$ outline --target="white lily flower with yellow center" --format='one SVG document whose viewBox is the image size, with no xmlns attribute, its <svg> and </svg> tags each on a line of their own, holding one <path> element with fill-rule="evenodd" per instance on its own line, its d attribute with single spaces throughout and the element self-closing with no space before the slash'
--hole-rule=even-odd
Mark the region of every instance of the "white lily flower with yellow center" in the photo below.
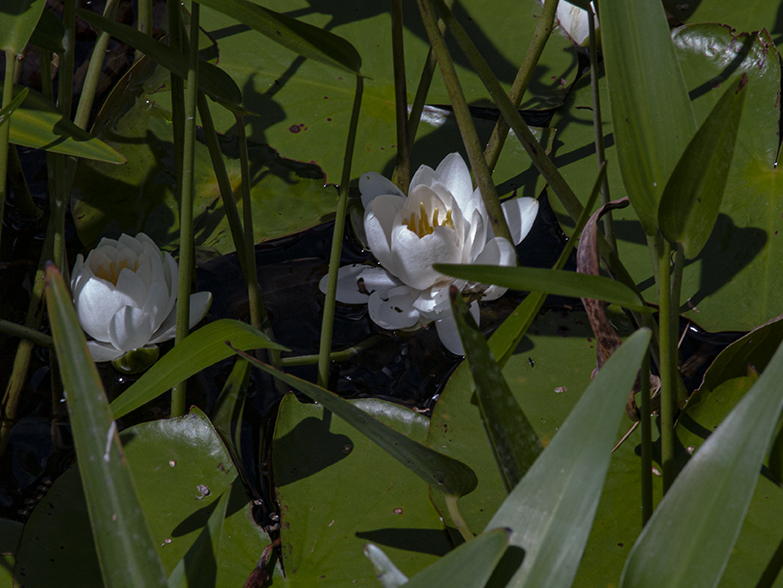
<svg viewBox="0 0 783 588">
<path fill-rule="evenodd" d="M 339 270 L 337 300 L 344 303 L 367 304 L 371 319 L 384 329 L 413 329 L 435 321 L 441 341 L 451 351 L 459 355 L 463 352 L 451 311 L 448 294 L 449 286 L 455 285 L 460 291 L 481 294 L 484 300 L 493 300 L 505 293 L 505 288 L 458 280 L 435 271 L 433 265 L 439 263 L 509 265 L 515 264 L 515 248 L 530 231 L 537 213 L 538 203 L 534 198 L 518 198 L 505 202 L 502 206 L 514 243 L 492 234 L 486 209 L 479 190 L 473 190 L 470 172 L 459 153 L 451 153 L 434 169 L 422 165 L 412 178 L 407 198 L 390 180 L 372 171 L 361 175 L 359 185 L 365 210 L 364 225 L 368 246 L 382 267 L 359 265 L 345 266 Z M 478 322 L 479 306 L 475 300 L 469 308 Z M 327 276 L 321 280 L 321 290 L 325 291 Z"/>
<path fill-rule="evenodd" d="M 163 254 L 152 240 L 144 233 L 140 233 L 134 238 L 124 234 L 117 240 L 104 238 L 86 259 L 79 253 L 72 273 L 71 288 L 78 317 L 84 331 L 93 338 L 87 345 L 95 362 L 115 360 L 135 349 L 169 340 L 175 336 L 178 265 L 169 253 Z M 205 315 L 211 302 L 211 292 L 198 292 L 190 297 L 190 328 L 196 325 Z"/>
</svg>

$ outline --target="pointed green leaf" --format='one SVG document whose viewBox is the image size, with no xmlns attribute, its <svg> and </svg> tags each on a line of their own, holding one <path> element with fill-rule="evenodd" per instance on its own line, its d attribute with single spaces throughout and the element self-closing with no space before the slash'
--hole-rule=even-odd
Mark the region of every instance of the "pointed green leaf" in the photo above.
<svg viewBox="0 0 783 588">
<path fill-rule="evenodd" d="M 30 38 L 29 43 L 43 49 L 56 53 L 64 53 L 65 50 L 62 43 L 65 32 L 62 21 L 50 10 L 44 10 Z"/>
<path fill-rule="evenodd" d="M 434 268 L 440 272 L 455 277 L 486 284 L 492 284 L 519 291 L 537 291 L 553 294 L 596 299 L 618 304 L 629 309 L 639 312 L 654 312 L 653 308 L 646 306 L 641 298 L 627 286 L 609 278 L 565 271 L 542 268 L 518 267 L 505 267 L 490 265 L 469 265 L 435 264 Z"/>
<path fill-rule="evenodd" d="M 361 57 L 354 47 L 346 40 L 334 34 L 309 24 L 294 19 L 244 0 L 208 0 L 200 3 L 233 18 L 259 32 L 276 42 L 306 58 L 312 59 L 355 75 L 361 75 Z"/>
<path fill-rule="evenodd" d="M 473 378 L 482 419 L 486 431 L 496 460 L 509 492 L 515 487 L 542 451 L 542 447 L 537 435 L 511 392 L 505 379 L 491 352 L 486 340 L 473 319 L 462 297 L 458 295 L 455 288 L 452 295 L 452 307 L 459 334 Z"/>
<path fill-rule="evenodd" d="M 712 110 L 689 144 L 669 179 L 661 199 L 659 211 L 659 222 L 661 230 L 666 238 L 682 245 L 687 258 L 694 259 L 703 248 L 711 234 L 717 219 L 732 161 L 737 134 L 747 91 L 747 75 L 743 74 L 736 82 L 732 83 Z"/>
<path fill-rule="evenodd" d="M 110 407 L 116 419 L 122 416 L 150 401 L 168 390 L 176 383 L 184 380 L 219 361 L 231 356 L 233 352 L 224 343 L 229 339 L 233 345 L 242 350 L 264 348 L 282 350 L 287 349 L 270 341 L 263 333 L 243 322 L 229 319 L 221 319 L 198 329 L 186 337 L 122 394 L 112 402 Z"/>
<path fill-rule="evenodd" d="M 214 588 L 216 585 L 221 536 L 223 532 L 223 524 L 232 490 L 230 486 L 223 493 L 216 507 L 210 515 L 206 525 L 201 532 L 196 540 L 174 569 L 168 580 L 168 588 Z"/>
<path fill-rule="evenodd" d="M 783 405 L 783 345 L 781 345 L 757 382 L 729 415 L 694 454 L 658 507 L 632 549 L 623 572 L 621 586 L 635 587 L 656 586 L 699 588 L 715 586 L 722 575 L 748 509 L 764 457 Z"/>
<path fill-rule="evenodd" d="M 154 61 L 183 79 L 187 78 L 188 66 L 188 55 L 176 50 L 129 26 L 111 20 L 87 10 L 77 9 L 77 15 L 93 26 L 102 30 L 140 51 Z M 231 109 L 239 108 L 242 101 L 242 94 L 237 85 L 230 76 L 221 69 L 210 63 L 201 60 L 199 64 L 198 81 L 199 88 L 214 100 Z"/>
<path fill-rule="evenodd" d="M 395 431 L 337 395 L 316 385 L 278 370 L 261 362 L 241 351 L 236 352 L 251 363 L 286 383 L 339 416 L 374 442 L 430 485 L 434 489 L 445 494 L 461 497 L 475 489 L 477 482 L 474 472 L 462 463 L 422 445 Z"/>
<path fill-rule="evenodd" d="M 16 85 L 13 92 L 17 96 L 26 90 L 28 92 L 21 105 L 14 113 L 11 122 L 9 141 L 15 144 L 95 160 L 118 164 L 125 163 L 125 158 L 113 148 L 78 127 L 60 113 L 54 105 L 39 93 Z"/>
<path fill-rule="evenodd" d="M 515 571 L 516 562 L 500 562 L 500 569 L 513 577 L 508 586 L 555 587 L 569 587 L 573 581 L 583 552 L 602 490 L 623 408 L 650 340 L 650 331 L 642 329 L 632 335 L 610 358 L 584 393 L 558 432 L 526 475 L 504 502 L 488 524 L 487 529 L 504 526 L 512 529 L 511 545 L 525 550 L 521 565 Z"/>
<path fill-rule="evenodd" d="M 46 298 L 56 351 L 66 398 L 71 428 L 94 537 L 105 585 L 109 588 L 130 586 L 165 586 L 165 576 L 140 505 L 133 481 L 95 364 L 91 360 L 69 291 L 62 276 L 52 263 L 46 267 Z"/>
<path fill-rule="evenodd" d="M 12 52 L 17 55 L 22 53 L 32 34 L 46 4 L 45 0 L 16 0 L 4 2 L 0 14 L 0 50 Z"/>
<path fill-rule="evenodd" d="M 611 116 L 621 173 L 630 200 L 639 217 L 645 232 L 649 235 L 656 235 L 658 227 L 658 207 L 662 192 L 683 151 L 696 130 L 696 123 L 688 94 L 670 36 L 670 29 L 660 0 L 599 0 L 602 46 L 609 91 Z"/>
<path fill-rule="evenodd" d="M 29 88 L 23 87 L 16 95 L 7 106 L 0 111 L 0 126 L 8 122 L 11 116 L 21 105 L 28 95 Z"/>
<path fill-rule="evenodd" d="M 436 562 L 412 578 L 405 586 L 409 588 L 451 588 L 457 586 L 461 588 L 483 588 L 486 584 L 501 557 L 508 547 L 511 530 L 504 528 L 499 528 L 487 531 L 477 536 L 472 540 L 464 543 Z"/>
</svg>

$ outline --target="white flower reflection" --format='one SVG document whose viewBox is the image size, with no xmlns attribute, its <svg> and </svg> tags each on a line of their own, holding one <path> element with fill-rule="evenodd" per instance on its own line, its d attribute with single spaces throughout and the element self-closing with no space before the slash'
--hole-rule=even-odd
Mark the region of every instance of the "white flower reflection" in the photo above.
<svg viewBox="0 0 783 588">
<path fill-rule="evenodd" d="M 433 263 L 511 265 L 515 263 L 515 247 L 529 232 L 537 214 L 538 202 L 532 198 L 518 198 L 503 203 L 503 209 L 514 243 L 493 235 L 480 191 L 473 189 L 469 171 L 460 154 L 451 153 L 434 169 L 422 165 L 412 178 L 407 198 L 390 180 L 372 171 L 361 175 L 359 185 L 365 210 L 364 225 L 368 246 L 382 267 L 359 265 L 346 266 L 339 269 L 337 300 L 344 303 L 367 304 L 370 318 L 384 329 L 413 329 L 435 321 L 440 339 L 449 350 L 457 354 L 463 353 L 447 294 L 452 283 L 462 292 L 479 293 L 484 300 L 493 300 L 505 293 L 505 288 L 484 285 L 448 277 L 434 270 Z M 474 301 L 469 309 L 478 322 L 478 304 Z M 321 280 L 321 290 L 325 292 L 327 276 Z"/>
<path fill-rule="evenodd" d="M 117 240 L 103 238 L 96 249 L 90 252 L 85 261 L 80 253 L 72 272 L 71 287 L 79 320 L 84 331 L 94 339 L 87 343 L 93 359 L 97 362 L 114 360 L 137 348 L 166 341 L 175 336 L 178 265 L 169 253 L 162 254 L 156 244 L 144 233 L 139 233 L 135 238 L 124 234 Z M 211 292 L 198 292 L 190 297 L 190 328 L 196 325 L 205 315 L 211 302 Z"/>
</svg>

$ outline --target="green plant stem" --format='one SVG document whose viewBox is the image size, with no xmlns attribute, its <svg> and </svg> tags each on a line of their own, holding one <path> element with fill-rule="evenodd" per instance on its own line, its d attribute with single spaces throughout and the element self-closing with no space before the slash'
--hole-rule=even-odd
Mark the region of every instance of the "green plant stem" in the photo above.
<svg viewBox="0 0 783 588">
<path fill-rule="evenodd" d="M 642 526 L 646 525 L 653 512 L 652 467 L 652 439 L 651 416 L 650 381 L 650 355 L 648 351 L 643 359 L 639 377 L 641 390 L 640 391 L 641 405 L 640 409 L 641 439 L 641 472 Z"/>
<path fill-rule="evenodd" d="M 459 511 L 457 502 L 459 497 L 445 493 L 444 498 L 449 514 L 457 529 L 465 540 L 466 542 L 471 540 L 475 537 L 464 520 Z"/>
<path fill-rule="evenodd" d="M 175 177 L 182 178 L 182 173 L 184 122 L 184 81 L 172 72 L 170 76 L 171 86 L 171 98 L 173 143 L 175 166 Z M 183 51 L 182 32 L 182 25 L 180 15 L 180 2 L 176 0 L 167 0 L 167 11 L 169 38 L 169 46 L 178 50 Z M 174 195 L 176 199 L 181 198 L 181 185 L 177 182 Z"/>
<path fill-rule="evenodd" d="M 53 86 L 51 65 L 52 57 L 51 52 L 47 50 L 39 48 L 39 59 L 41 71 L 41 92 L 50 102 L 54 102 Z"/>
<path fill-rule="evenodd" d="M 153 27 L 152 8 L 152 0 L 138 0 L 137 5 L 138 9 L 137 20 L 137 29 L 141 32 L 151 36 Z M 143 53 L 137 50 L 135 53 L 135 60 L 140 59 L 143 55 Z"/>
<path fill-rule="evenodd" d="M 676 332 L 672 328 L 672 311 L 677 309 L 671 309 L 671 248 L 669 243 L 666 239 L 662 239 L 662 246 L 659 252 L 659 296 L 660 358 L 661 398 L 661 459 L 664 493 L 668 491 L 674 480 L 675 473 L 674 468 L 674 373 L 676 369 Z"/>
<path fill-rule="evenodd" d="M 383 339 L 380 335 L 375 335 L 354 346 L 339 351 L 331 352 L 329 358 L 330 362 L 341 361 L 345 361 L 356 355 L 362 351 L 370 348 Z M 280 360 L 280 364 L 285 367 L 308 365 L 313 365 L 319 362 L 319 355 L 304 355 L 302 356 L 285 357 Z M 2 325 L 0 322 L 0 330 L 2 330 Z"/>
<path fill-rule="evenodd" d="M 81 128 L 86 129 L 92 109 L 99 79 L 105 57 L 110 35 L 102 30 L 98 36 L 91 56 L 74 120 L 75 124 Z M 119 0 L 110 0 L 106 2 L 103 14 L 107 19 L 114 19 Z"/>
<path fill-rule="evenodd" d="M 63 24 L 65 32 L 63 39 L 64 54 L 61 57 L 58 72 L 58 107 L 65 117 L 70 120 L 71 116 L 73 92 L 73 84 L 75 49 L 75 18 L 76 0 L 65 0 L 63 4 Z"/>
<path fill-rule="evenodd" d="M 204 132 L 206 142 L 215 174 L 226 216 L 236 251 L 239 264 L 247 282 L 246 257 L 242 224 L 232 186 L 228 175 L 206 95 L 202 92 L 198 92 L 198 110 Z"/>
<path fill-rule="evenodd" d="M 410 181 L 410 143 L 408 133 L 408 119 L 407 94 L 403 37 L 403 16 L 401 0 L 391 0 L 392 48 L 393 56 L 397 142 L 396 182 L 401 191 L 407 194 Z"/>
<path fill-rule="evenodd" d="M 334 316 L 335 312 L 338 271 L 345 225 L 349 184 L 351 177 L 351 167 L 360 110 L 363 93 L 363 79 L 357 75 L 354 102 L 344 156 L 344 163 L 339 193 L 339 197 L 335 220 L 334 231 L 330 254 L 329 269 L 325 298 L 319 349 L 318 376 L 318 385 L 327 389 Z"/>
<path fill-rule="evenodd" d="M 596 152 L 597 164 L 599 168 L 606 161 L 600 101 L 600 95 L 596 38 L 594 16 L 591 6 L 588 4 L 589 50 L 591 88 L 593 108 L 593 120 Z M 607 241 L 613 250 L 617 252 L 617 246 L 613 223 L 612 211 L 610 210 L 602 217 L 603 231 Z M 605 179 L 601 187 L 601 205 L 607 204 L 610 200 L 608 178 Z"/>
<path fill-rule="evenodd" d="M 8 174 L 9 180 L 14 192 L 16 204 L 18 209 L 21 214 L 30 219 L 37 219 L 42 216 L 42 212 L 38 207 L 33 200 L 24 174 L 16 145 L 10 144 L 8 151 Z"/>
<path fill-rule="evenodd" d="M 518 108 L 532 78 L 533 73 L 552 31 L 558 0 L 545 0 L 542 13 L 537 22 L 535 31 L 522 64 L 512 85 L 509 97 L 514 107 Z M 503 117 L 499 117 L 485 151 L 485 156 L 489 170 L 494 170 L 508 134 L 509 128 L 508 122 Z"/>
<path fill-rule="evenodd" d="M 438 28 L 437 19 L 429 0 L 417 0 L 422 18 L 430 43 L 439 65 L 446 86 L 467 154 L 485 205 L 492 230 L 496 236 L 506 238 L 509 242 L 513 242 L 490 171 L 487 165 L 473 120 L 443 36 Z M 452 14 L 441 0 L 441 4 L 445 10 Z M 446 22 L 450 27 L 448 18 L 443 17 Z"/>
<path fill-rule="evenodd" d="M 33 344 L 48 348 L 53 348 L 53 341 L 52 337 L 41 332 L 4 319 L 0 319 L 0 331 L 8 335 L 33 342 Z"/>
<path fill-rule="evenodd" d="M 8 160 L 10 124 L 7 123 L 0 126 L 0 240 L 2 237 L 2 228 L 4 216 L 4 208 L 6 197 L 6 184 Z M 13 51 L 5 50 L 5 71 L 2 98 L 2 108 L 8 107 L 13 98 L 13 73 L 16 60 Z"/>
<path fill-rule="evenodd" d="M 185 101 L 182 175 L 180 182 L 182 189 L 180 199 L 180 245 L 175 344 L 179 343 L 189 334 L 190 298 L 194 264 L 193 215 L 195 142 L 198 69 L 199 65 L 198 43 L 199 31 L 199 3 L 192 3 L 191 10 L 189 56 L 189 63 Z M 182 416 L 186 411 L 186 381 L 182 381 L 172 389 L 171 410 L 171 417 Z"/>
</svg>

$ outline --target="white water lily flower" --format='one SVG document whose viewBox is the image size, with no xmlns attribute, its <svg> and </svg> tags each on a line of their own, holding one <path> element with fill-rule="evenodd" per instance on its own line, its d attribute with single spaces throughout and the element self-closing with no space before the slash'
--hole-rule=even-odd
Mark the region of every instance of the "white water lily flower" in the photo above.
<svg viewBox="0 0 783 588">
<path fill-rule="evenodd" d="M 515 263 L 515 246 L 527 235 L 536 217 L 539 202 L 532 198 L 516 198 L 501 205 L 515 244 L 493 235 L 480 191 L 473 189 L 469 170 L 459 153 L 451 153 L 434 169 L 422 165 L 412 178 L 407 198 L 390 180 L 372 171 L 361 175 L 359 185 L 365 210 L 364 225 L 368 246 L 382 267 L 359 265 L 346 266 L 339 269 L 337 300 L 346 303 L 367 303 L 370 318 L 384 329 L 411 329 L 435 322 L 441 340 L 448 349 L 457 354 L 463 353 L 450 305 L 448 291 L 453 283 L 460 291 L 483 294 L 483 300 L 494 300 L 506 292 L 505 288 L 474 283 L 446 276 L 434 270 L 433 263 L 511 265 Z M 474 301 L 469 309 L 478 322 L 478 304 Z M 322 292 L 326 287 L 326 275 L 321 282 Z"/>
<path fill-rule="evenodd" d="M 84 331 L 94 339 L 87 342 L 93 360 L 97 362 L 114 360 L 137 348 L 170 340 L 175 336 L 178 265 L 169 253 L 162 254 L 156 244 L 145 233 L 139 233 L 135 238 L 124 234 L 117 240 L 103 238 L 96 249 L 90 252 L 85 261 L 80 253 L 72 272 L 71 287 L 78 317 Z M 198 292 L 190 297 L 190 328 L 196 325 L 205 315 L 211 303 L 211 292 Z"/>
</svg>

